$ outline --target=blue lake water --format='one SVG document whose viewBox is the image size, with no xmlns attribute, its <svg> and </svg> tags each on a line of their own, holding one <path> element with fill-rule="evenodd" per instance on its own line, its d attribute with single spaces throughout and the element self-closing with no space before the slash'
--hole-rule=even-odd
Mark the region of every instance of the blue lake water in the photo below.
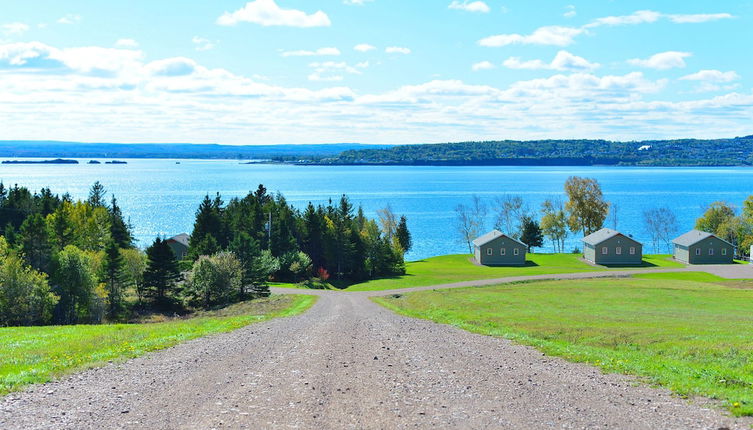
<svg viewBox="0 0 753 430">
<path fill-rule="evenodd" d="M 443 254 L 468 252 L 456 231 L 454 208 L 460 203 L 469 203 L 473 195 L 478 195 L 491 205 L 495 198 L 507 194 L 519 194 L 536 210 L 545 198 L 563 196 L 563 182 L 571 175 L 594 177 L 601 183 L 605 198 L 618 206 L 618 228 L 644 242 L 647 251 L 651 251 L 649 238 L 643 228 L 642 212 L 647 209 L 666 205 L 674 209 L 682 231 L 690 229 L 705 206 L 716 200 L 725 200 L 739 206 L 748 195 L 753 194 L 753 168 L 643 168 L 621 167 L 407 167 L 244 165 L 230 160 L 168 160 L 129 160 L 127 165 L 88 165 L 81 159 L 80 165 L 0 165 L 0 178 L 7 186 L 17 183 L 35 190 L 47 185 L 56 193 L 68 192 L 75 198 L 85 198 L 92 183 L 98 180 L 117 196 L 124 212 L 131 220 L 140 246 L 146 246 L 156 235 L 167 236 L 191 231 L 196 207 L 205 194 L 220 192 L 226 201 L 235 196 L 242 196 L 262 183 L 272 192 L 280 191 L 295 207 L 303 208 L 308 202 L 324 203 L 345 193 L 370 216 L 375 216 L 376 210 L 390 204 L 397 213 L 406 215 L 414 238 L 414 248 L 407 257 L 417 259 Z M 579 245 L 578 237 L 572 235 L 568 241 L 568 250 Z M 495 214 L 489 213 L 487 228 L 493 228 Z M 539 251 L 552 251 L 549 243 Z"/>
</svg>

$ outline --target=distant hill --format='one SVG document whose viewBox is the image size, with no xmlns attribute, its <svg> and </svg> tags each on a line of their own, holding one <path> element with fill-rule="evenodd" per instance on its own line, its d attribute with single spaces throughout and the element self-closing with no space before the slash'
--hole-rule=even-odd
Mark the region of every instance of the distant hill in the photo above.
<svg viewBox="0 0 753 430">
<path fill-rule="evenodd" d="M 384 148 L 347 150 L 337 156 L 312 159 L 313 164 L 350 165 L 545 165 L 578 166 L 585 165 L 669 166 L 753 166 L 753 135 L 742 137 L 709 140 L 701 139 L 655 140 L 623 142 L 602 140 L 572 140 L 496 141 L 406 145 Z"/>
<path fill-rule="evenodd" d="M 271 159 L 292 161 L 302 158 L 335 156 L 344 151 L 368 148 L 385 148 L 385 145 L 339 144 L 283 145 L 255 145 L 235 146 L 231 145 L 174 143 L 168 144 L 136 144 L 90 143 L 54 141 L 0 141 L 0 157 L 31 157 L 54 158 L 58 157 L 75 158 L 169 158 L 192 159 Z"/>
</svg>

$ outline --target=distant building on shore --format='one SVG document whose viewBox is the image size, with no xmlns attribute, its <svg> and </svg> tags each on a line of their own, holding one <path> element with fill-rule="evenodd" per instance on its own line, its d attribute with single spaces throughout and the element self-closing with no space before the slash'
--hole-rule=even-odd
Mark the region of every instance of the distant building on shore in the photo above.
<svg viewBox="0 0 753 430">
<path fill-rule="evenodd" d="M 525 266 L 527 245 L 520 241 L 510 237 L 497 230 L 494 230 L 481 236 L 473 241 L 475 261 L 480 264 L 490 266 Z"/>
<path fill-rule="evenodd" d="M 674 247 L 674 255 L 675 260 L 688 264 L 732 264 L 734 259 L 734 246 L 728 242 L 711 233 L 696 230 L 692 230 L 672 240 Z"/>
<path fill-rule="evenodd" d="M 584 246 L 583 253 L 586 260 L 595 264 L 604 265 L 625 266 L 638 265 L 642 264 L 642 244 L 639 242 L 615 230 L 604 228 L 583 238 L 583 242 Z"/>
<path fill-rule="evenodd" d="M 186 258 L 188 252 L 190 237 L 187 233 L 182 233 L 177 235 L 166 240 L 166 241 L 178 260 Z"/>
</svg>

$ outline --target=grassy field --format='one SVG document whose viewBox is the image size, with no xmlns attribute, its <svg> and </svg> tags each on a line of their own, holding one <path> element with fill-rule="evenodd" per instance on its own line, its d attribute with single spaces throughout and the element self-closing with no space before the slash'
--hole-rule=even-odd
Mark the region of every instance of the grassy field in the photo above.
<svg viewBox="0 0 753 430">
<path fill-rule="evenodd" d="M 751 284 L 733 281 L 715 282 L 699 282 L 695 279 L 711 280 L 704 275 L 683 273 L 667 275 L 656 274 L 637 278 L 555 281 L 509 284 L 491 287 L 428 291 L 376 298 L 378 302 L 402 314 L 453 325 L 473 332 L 504 337 L 533 346 L 548 354 L 598 366 L 607 371 L 636 375 L 647 382 L 664 386 L 683 396 L 699 395 L 721 400 L 735 415 L 753 415 L 753 338 L 749 329 L 753 326 L 753 290 Z M 682 275 L 690 279 L 670 279 Z"/>
<path fill-rule="evenodd" d="M 187 340 L 210 334 L 231 331 L 249 324 L 277 317 L 291 316 L 306 311 L 315 301 L 315 296 L 278 296 L 236 304 L 217 311 L 197 313 L 191 318 L 148 324 L 125 324 L 0 328 L 0 396 L 19 389 L 28 384 L 45 382 L 69 372 L 99 365 L 110 360 L 123 360 L 139 356 L 150 351 L 166 348 Z"/>
<path fill-rule="evenodd" d="M 477 266 L 469 261 L 470 255 L 462 254 L 435 257 L 406 264 L 406 275 L 393 278 L 379 279 L 353 285 L 348 287 L 348 291 L 364 291 L 383 290 L 433 285 L 472 280 L 492 279 L 513 276 L 538 275 L 604 271 L 609 269 L 590 265 L 580 260 L 580 254 L 527 254 L 527 265 L 522 267 L 495 267 Z M 645 256 L 642 268 L 651 267 L 683 267 L 682 264 L 670 260 L 664 254 L 663 255 Z M 619 271 L 627 268 L 614 268 Z"/>
</svg>

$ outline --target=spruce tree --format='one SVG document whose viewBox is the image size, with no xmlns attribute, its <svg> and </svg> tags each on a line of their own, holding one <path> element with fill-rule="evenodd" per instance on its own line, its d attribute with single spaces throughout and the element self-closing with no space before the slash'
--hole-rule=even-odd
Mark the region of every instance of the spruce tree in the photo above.
<svg viewBox="0 0 753 430">
<path fill-rule="evenodd" d="M 205 196 L 197 211 L 191 238 L 189 252 L 189 256 L 194 260 L 203 255 L 210 255 L 220 250 L 226 245 L 223 230 L 223 222 L 221 214 L 222 201 L 218 193 L 215 199 L 211 199 L 208 194 Z"/>
<path fill-rule="evenodd" d="M 527 245 L 527 251 L 531 252 L 531 248 L 543 246 L 543 234 L 538 222 L 529 216 L 524 216 L 521 221 L 520 241 Z"/>
<path fill-rule="evenodd" d="M 48 274 L 50 269 L 49 265 L 52 255 L 51 247 L 45 221 L 41 214 L 33 214 L 24 221 L 20 229 L 18 236 L 18 240 L 26 262 L 34 269 Z"/>
<path fill-rule="evenodd" d="M 106 245 L 103 267 L 103 273 L 102 277 L 108 294 L 107 302 L 108 306 L 107 312 L 109 320 L 118 320 L 122 315 L 124 308 L 123 298 L 125 282 L 124 262 L 120 253 L 120 249 L 116 241 L 112 240 Z"/>
<path fill-rule="evenodd" d="M 118 205 L 117 200 L 114 195 L 111 201 L 111 205 L 109 209 L 110 217 L 110 231 L 112 239 L 114 240 L 119 248 L 127 249 L 133 247 L 133 237 L 131 231 L 131 226 L 124 219 L 120 208 Z"/>
<path fill-rule="evenodd" d="M 401 217 L 396 230 L 396 235 L 398 243 L 404 252 L 408 252 L 412 247 L 412 237 L 410 232 L 407 226 L 407 220 L 405 216 L 401 216 Z"/>
<path fill-rule="evenodd" d="M 93 207 L 105 207 L 106 197 L 106 190 L 104 186 L 97 180 L 90 189 L 89 194 L 87 201 Z"/>
<path fill-rule="evenodd" d="M 146 251 L 147 257 L 147 267 L 144 273 L 144 280 L 145 292 L 154 302 L 158 306 L 163 308 L 168 306 L 174 292 L 175 285 L 180 276 L 177 264 L 174 254 L 166 241 L 160 238 L 156 238 L 152 245 L 148 247 Z"/>
</svg>

